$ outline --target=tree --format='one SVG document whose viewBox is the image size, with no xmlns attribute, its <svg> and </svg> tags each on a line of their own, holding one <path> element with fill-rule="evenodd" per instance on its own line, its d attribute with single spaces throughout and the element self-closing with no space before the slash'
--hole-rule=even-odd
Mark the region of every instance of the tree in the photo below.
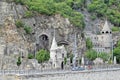
<svg viewBox="0 0 120 80">
<path fill-rule="evenodd" d="M 74 55 L 72 54 L 70 54 L 70 63 L 74 62 L 73 61 L 73 59 Z"/>
<path fill-rule="evenodd" d="M 85 56 L 90 60 L 95 60 L 97 57 L 97 52 L 91 49 L 90 49 L 86 51 Z"/>
<path fill-rule="evenodd" d="M 116 56 L 117 62 L 120 63 L 120 46 L 119 46 L 113 50 L 113 55 Z"/>
<path fill-rule="evenodd" d="M 67 57 L 64 57 L 64 64 L 68 63 L 67 62 Z"/>
<path fill-rule="evenodd" d="M 120 63 L 120 39 L 117 43 L 116 48 L 114 48 L 113 52 L 113 56 L 116 56 L 117 62 Z"/>
<path fill-rule="evenodd" d="M 18 57 L 17 64 L 17 66 L 20 66 L 21 64 L 21 59 L 22 58 Z"/>
<path fill-rule="evenodd" d="M 105 5 L 106 4 L 109 4 L 109 0 L 104 0 Z"/>
<path fill-rule="evenodd" d="M 92 42 L 89 37 L 88 39 L 87 37 L 86 41 L 86 45 L 87 49 L 91 49 L 93 47 Z"/>
<path fill-rule="evenodd" d="M 97 56 L 103 59 L 103 61 L 107 61 L 109 58 L 109 54 L 103 52 L 101 53 L 96 53 L 99 55 Z"/>
<path fill-rule="evenodd" d="M 50 56 L 49 52 L 46 50 L 42 49 L 38 51 L 36 55 L 36 59 L 38 60 L 38 63 L 42 63 L 49 60 Z"/>
</svg>

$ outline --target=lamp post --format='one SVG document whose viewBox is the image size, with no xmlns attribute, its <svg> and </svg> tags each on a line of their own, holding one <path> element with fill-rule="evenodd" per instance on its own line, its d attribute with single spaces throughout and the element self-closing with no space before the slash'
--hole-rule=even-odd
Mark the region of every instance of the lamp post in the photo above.
<svg viewBox="0 0 120 80">
<path fill-rule="evenodd" d="M 73 61 L 73 68 L 77 67 L 76 66 L 76 62 L 77 54 L 77 49 L 76 38 L 76 34 L 75 32 L 74 41 L 75 41 L 73 47 L 73 56 L 74 54 Z"/>
<path fill-rule="evenodd" d="M 111 43 L 112 53 L 112 63 L 113 61 L 113 39 Z"/>
</svg>

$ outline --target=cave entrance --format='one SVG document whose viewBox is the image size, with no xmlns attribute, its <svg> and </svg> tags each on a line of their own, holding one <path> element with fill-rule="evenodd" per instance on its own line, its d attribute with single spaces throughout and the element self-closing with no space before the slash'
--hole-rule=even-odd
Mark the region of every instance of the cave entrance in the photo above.
<svg viewBox="0 0 120 80">
<path fill-rule="evenodd" d="M 47 35 L 43 34 L 40 36 L 39 37 L 39 49 L 44 49 L 48 50 L 49 46 L 49 39 Z"/>
</svg>

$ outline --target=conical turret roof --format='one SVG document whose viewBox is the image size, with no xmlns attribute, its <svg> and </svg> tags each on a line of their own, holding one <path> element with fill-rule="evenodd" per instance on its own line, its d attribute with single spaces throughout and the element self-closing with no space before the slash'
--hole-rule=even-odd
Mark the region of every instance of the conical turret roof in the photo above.
<svg viewBox="0 0 120 80">
<path fill-rule="evenodd" d="M 102 31 L 111 31 L 108 24 L 108 21 L 106 20 L 104 25 Z"/>
<path fill-rule="evenodd" d="M 57 44 L 56 40 L 55 39 L 55 35 L 53 38 L 52 44 L 50 50 L 54 50 L 58 47 Z"/>
</svg>

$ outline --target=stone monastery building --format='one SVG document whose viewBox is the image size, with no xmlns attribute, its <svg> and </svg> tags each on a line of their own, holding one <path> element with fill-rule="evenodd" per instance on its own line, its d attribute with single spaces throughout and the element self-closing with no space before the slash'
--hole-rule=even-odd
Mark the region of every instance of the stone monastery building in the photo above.
<svg viewBox="0 0 120 80">
<path fill-rule="evenodd" d="M 94 34 L 91 32 L 86 32 L 85 35 L 86 38 L 90 38 L 90 40 L 91 40 L 93 45 L 93 49 L 99 53 L 103 52 L 108 53 L 110 53 L 112 49 L 112 45 L 113 43 L 112 38 L 112 34 L 111 29 L 110 29 L 107 21 L 105 21 L 105 23 L 101 31 L 100 30 L 100 34 L 96 35 L 98 34 Z"/>
</svg>

